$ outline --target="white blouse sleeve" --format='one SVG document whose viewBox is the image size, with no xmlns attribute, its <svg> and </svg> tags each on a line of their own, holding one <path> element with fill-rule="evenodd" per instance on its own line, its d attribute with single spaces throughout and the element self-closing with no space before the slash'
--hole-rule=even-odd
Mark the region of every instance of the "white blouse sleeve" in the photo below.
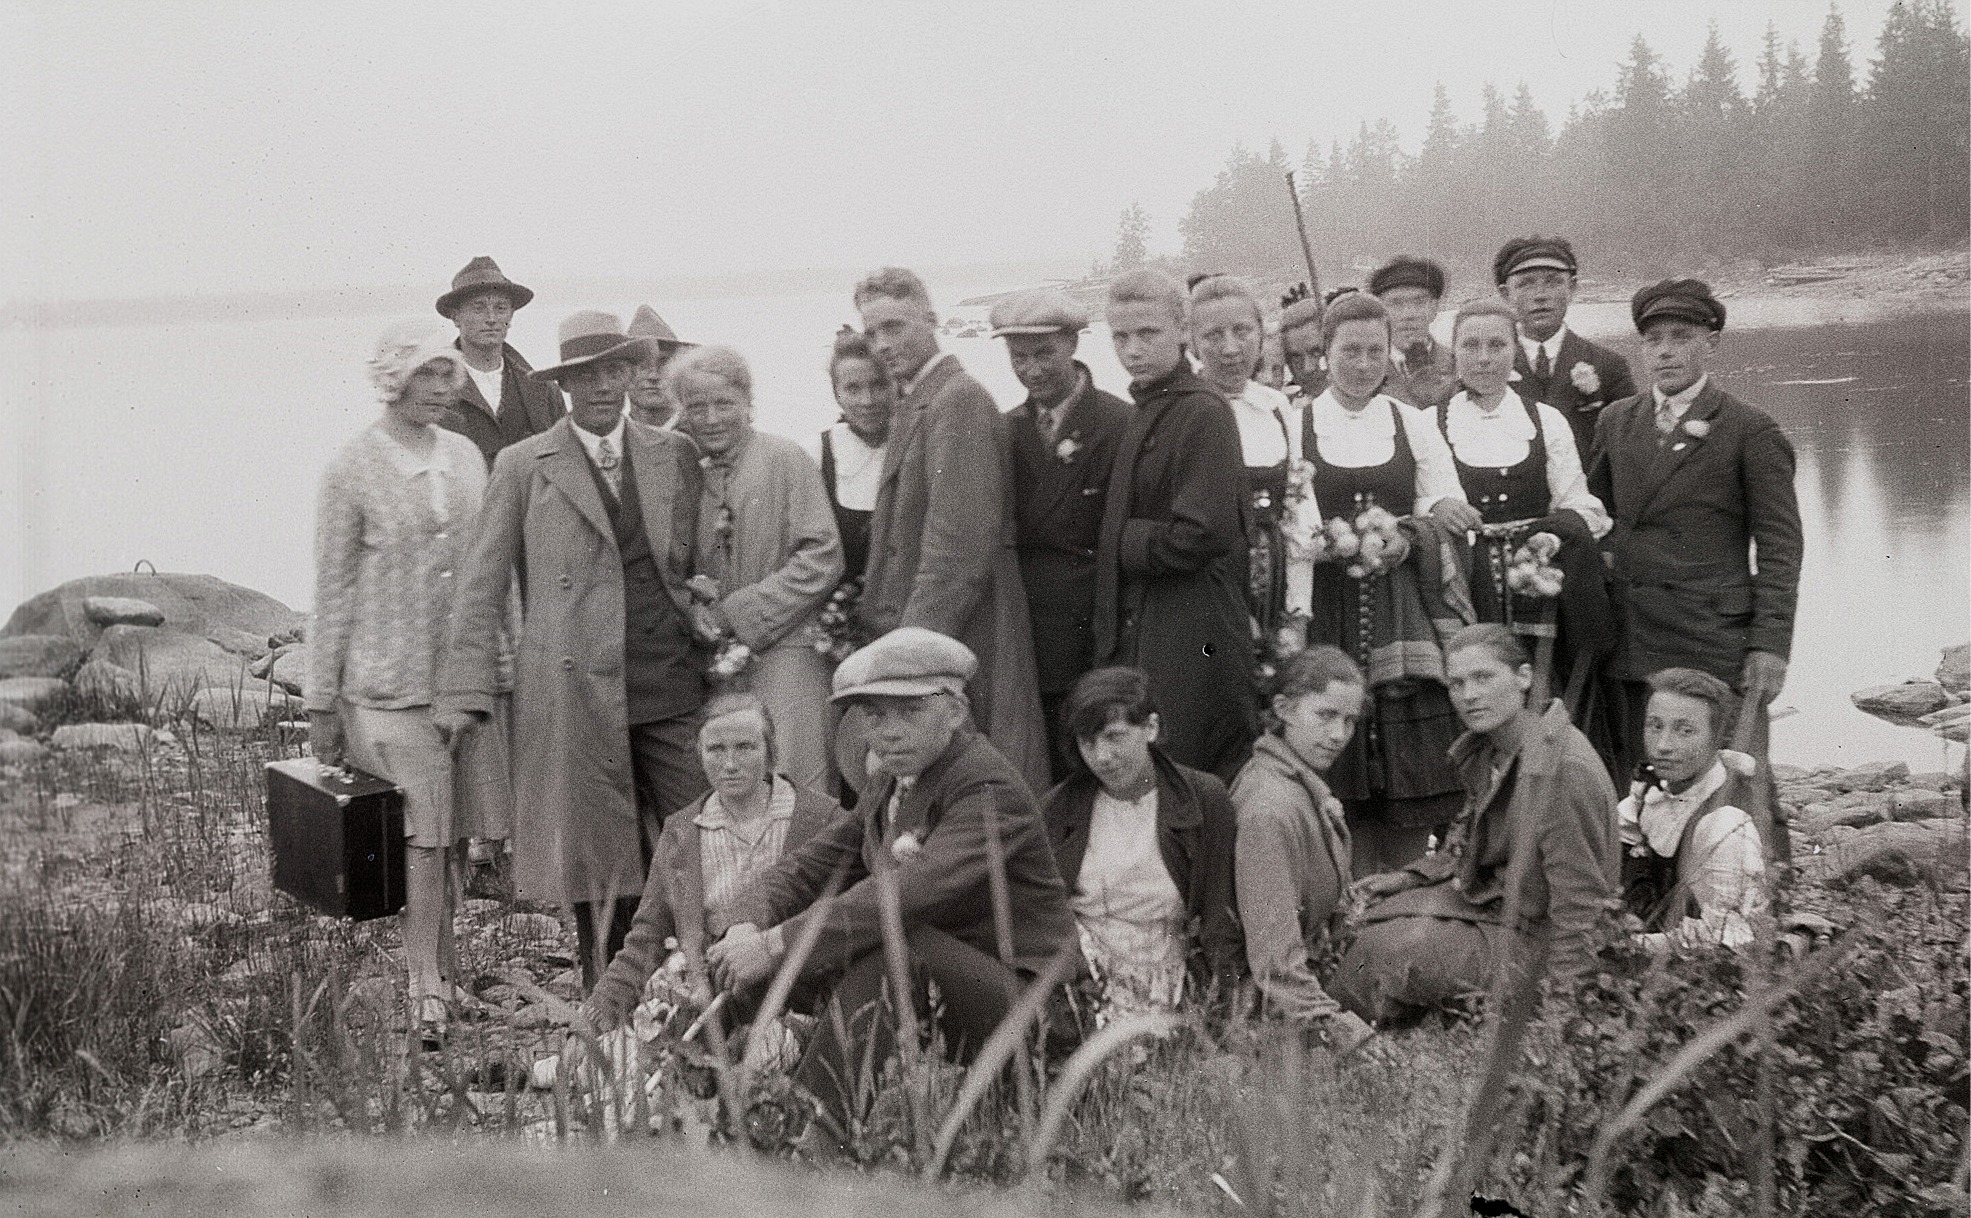
<svg viewBox="0 0 1971 1218">
<path fill-rule="evenodd" d="M 1402 421 L 1417 467 L 1417 487 L 1413 513 L 1420 516 L 1428 513 L 1433 505 L 1441 499 L 1466 500 L 1449 446 L 1437 427 L 1432 413 L 1399 404 L 1396 413 Z"/>
<path fill-rule="evenodd" d="M 1737 947 L 1753 940 L 1753 922 L 1767 907 L 1763 857 L 1758 833 L 1747 813 L 1729 806 L 1715 810 L 1699 824 L 1689 848 L 1696 854 L 1688 890 L 1700 909 L 1700 918 L 1686 918 L 1675 933 L 1685 942 Z"/>
<path fill-rule="evenodd" d="M 1563 416 L 1554 407 L 1541 403 L 1539 407 L 1546 452 L 1546 473 L 1551 495 L 1549 511 L 1571 510 L 1581 517 L 1595 538 L 1600 539 L 1611 530 L 1612 521 L 1603 504 L 1589 489 L 1573 432 Z"/>
</svg>

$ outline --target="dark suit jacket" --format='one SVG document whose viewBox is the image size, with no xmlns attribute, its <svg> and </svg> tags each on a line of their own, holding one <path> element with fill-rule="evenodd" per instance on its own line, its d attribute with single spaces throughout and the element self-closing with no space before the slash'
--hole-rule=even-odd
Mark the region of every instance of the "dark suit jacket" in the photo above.
<svg viewBox="0 0 1971 1218">
<path fill-rule="evenodd" d="M 1233 872 L 1237 821 L 1225 785 L 1213 775 L 1176 764 L 1154 745 L 1151 750 L 1158 774 L 1157 835 L 1160 856 L 1191 917 L 1194 978 L 1201 983 L 1216 982 L 1221 992 L 1228 992 L 1243 971 L 1244 945 L 1237 914 Z M 1057 866 L 1070 893 L 1074 890 L 1089 841 L 1094 799 L 1101 789 L 1098 780 L 1084 770 L 1053 789 L 1046 798 L 1043 809 Z"/>
<path fill-rule="evenodd" d="M 1092 382 L 1068 409 L 1056 442 L 1050 444 L 1037 423 L 1037 411 L 1030 400 L 1009 412 L 1017 546 L 1031 619 L 1039 690 L 1043 697 L 1064 695 L 1077 677 L 1092 667 L 1096 556 L 1108 484 L 1119 440 L 1134 410 L 1126 402 L 1093 386 Z"/>
<path fill-rule="evenodd" d="M 1247 504 L 1243 455 L 1236 424 L 1224 399 L 1183 366 L 1149 385 L 1131 388 L 1137 407 L 1120 444 L 1107 498 L 1098 563 L 1095 664 L 1131 664 L 1149 672 L 1162 716 L 1164 746 L 1174 760 L 1230 780 L 1244 761 L 1257 730 L 1252 682 L 1252 643 L 1247 601 Z"/>
<path fill-rule="evenodd" d="M 669 816 L 655 843 L 647 883 L 626 939 L 594 990 L 591 1002 L 604 1016 L 604 1027 L 621 1023 L 636 1006 L 647 981 L 668 955 L 665 940 L 675 937 L 679 949 L 702 975 L 705 966 L 706 918 L 698 816 L 703 810 L 709 793 Z M 844 813 L 832 798 L 797 786 L 794 807 L 782 847 L 782 856 L 793 853 Z"/>
<path fill-rule="evenodd" d="M 844 887 L 827 914 L 802 978 L 834 975 L 883 943 L 875 871 L 894 869 L 903 927 L 933 926 L 1015 967 L 1038 973 L 1062 947 L 1077 942 L 1077 934 L 1040 814 L 1023 778 L 987 739 L 971 728 L 961 728 L 943 755 L 920 775 L 891 825 L 884 825 L 895 782 L 886 777 L 865 790 L 856 811 L 842 816 L 758 878 L 730 906 L 721 925 L 707 926 L 715 934 L 744 921 L 764 928 L 779 925 L 790 951 L 834 871 L 844 869 Z M 1010 900 L 1010 958 L 1003 956 L 997 943 L 987 844 L 995 824 Z M 905 862 L 895 861 L 891 845 L 904 830 L 917 836 L 922 851 Z"/>
<path fill-rule="evenodd" d="M 1636 394 L 1638 390 L 1624 356 L 1582 337 L 1569 329 L 1565 335 L 1549 378 L 1537 378 L 1522 346 L 1516 351 L 1515 370 L 1519 378 L 1512 387 L 1526 401 L 1550 404 L 1568 420 L 1576 438 L 1578 453 L 1590 453 L 1597 419 L 1605 405 Z M 1583 394 L 1573 381 L 1572 370 L 1584 361 L 1594 369 L 1599 385 L 1593 394 Z"/>
<path fill-rule="evenodd" d="M 552 427 L 565 411 L 562 395 L 555 383 L 534 380 L 531 366 L 513 347 L 503 344 L 503 372 L 501 402 L 487 404 L 475 381 L 468 376 L 459 396 L 439 424 L 472 440 L 490 465 L 501 449 Z"/>
<path fill-rule="evenodd" d="M 1451 348 L 1432 340 L 1427 358 L 1420 363 L 1399 367 L 1393 357 L 1381 391 L 1408 405 L 1421 409 L 1433 409 L 1448 402 L 1460 389 Z"/>
<path fill-rule="evenodd" d="M 1802 533 L 1794 486 L 1794 454 L 1788 439 L 1765 413 L 1724 393 L 1713 379 L 1697 397 L 1667 445 L 1658 445 L 1653 394 L 1645 393 L 1612 404 L 1602 412 L 1590 461 L 1590 483 L 1615 520 L 1602 548 L 1611 556 L 1621 630 L 1614 662 L 1616 674 L 1637 681 L 1666 666 L 1694 666 L 1737 686 L 1746 651 L 1756 649 L 1785 658 L 1790 652 L 1802 551 Z M 1751 545 L 1757 546 L 1757 572 L 1752 571 Z"/>
</svg>

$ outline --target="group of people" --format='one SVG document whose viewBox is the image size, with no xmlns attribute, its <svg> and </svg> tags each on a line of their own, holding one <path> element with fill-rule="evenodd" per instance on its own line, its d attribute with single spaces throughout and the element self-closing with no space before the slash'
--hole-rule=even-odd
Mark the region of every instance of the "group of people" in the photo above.
<svg viewBox="0 0 1971 1218">
<path fill-rule="evenodd" d="M 405 789 L 409 859 L 404 941 L 414 1010 L 435 1038 L 457 1005 L 451 912 L 462 873 L 507 858 L 520 895 L 570 910 L 595 1026 L 624 1025 L 659 969 L 736 1027 L 791 958 L 794 1005 L 819 1016 L 794 1072 L 839 1133 L 854 1116 L 857 1072 L 895 1047 L 884 922 L 902 926 L 914 1009 L 934 1016 L 957 1054 L 975 1050 L 1051 959 L 1076 953 L 1102 1013 L 1245 999 L 1347 1047 L 1380 1022 L 1484 990 L 1503 944 L 1538 941 L 1560 976 L 1583 968 L 1605 917 L 1625 900 L 1655 942 L 1748 942 L 1763 911 L 1767 864 L 1786 849 L 1763 765 L 1765 710 L 1784 680 L 1802 547 L 1789 444 L 1771 420 L 1709 377 L 1727 310 L 1700 280 L 1664 280 L 1631 301 L 1651 384 L 1638 393 L 1625 360 L 1566 327 L 1578 266 L 1564 239 L 1509 241 L 1493 263 L 1497 292 L 1458 307 L 1445 346 L 1434 337 L 1446 276 L 1432 261 L 1400 256 L 1326 301 L 1294 292 L 1274 318 L 1242 279 L 1132 271 L 1109 280 L 1104 313 L 1130 397 L 1104 392 L 1075 353 L 1089 316 L 1066 293 L 1041 289 L 1000 300 L 989 319 L 1028 398 L 1006 413 L 940 344 L 930 292 L 913 272 L 887 267 L 862 279 L 825 365 L 842 418 L 808 451 L 754 426 L 751 371 L 736 350 L 682 342 L 656 313 L 573 312 L 559 327 L 559 362 L 536 372 L 504 340 L 531 292 L 479 257 L 436 303 L 455 329 L 409 322 L 384 334 L 370 368 L 384 412 L 336 457 L 322 479 L 308 705 L 315 756 L 376 772 Z M 1293 392 L 1263 379 L 1276 340 Z"/>
</svg>

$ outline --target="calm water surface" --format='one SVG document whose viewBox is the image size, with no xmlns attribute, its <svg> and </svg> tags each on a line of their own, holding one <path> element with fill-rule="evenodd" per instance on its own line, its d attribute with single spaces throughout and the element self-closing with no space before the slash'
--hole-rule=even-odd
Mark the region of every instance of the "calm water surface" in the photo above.
<svg viewBox="0 0 1971 1218">
<path fill-rule="evenodd" d="M 162 570 L 207 571 L 305 607 L 312 601 L 310 543 L 315 485 L 332 452 L 377 413 L 362 372 L 371 342 L 388 318 L 352 318 L 0 331 L 0 614 L 31 593 L 78 575 L 124 570 L 145 558 Z M 1718 373 L 1729 390 L 1771 412 L 1797 447 L 1807 560 L 1791 677 L 1780 704 L 1796 711 L 1775 726 L 1775 757 L 1797 763 L 1902 758 L 1923 769 L 1944 765 L 1942 745 L 1853 712 L 1846 695 L 1861 686 L 1930 672 L 1941 646 L 1971 637 L 1971 464 L 1967 458 L 1967 317 L 1962 312 L 1874 323 L 1852 304 L 1747 303 L 1734 319 L 1776 327 L 1728 332 Z M 661 310 L 683 336 L 736 344 L 755 364 L 759 425 L 808 443 L 836 416 L 822 369 L 832 332 L 852 317 L 846 294 L 677 301 Z M 960 338 L 948 344 L 1007 408 L 1021 399 L 999 343 Z M 539 364 L 548 363 L 561 303 L 542 301 L 518 316 L 513 341 Z M 1633 353 L 1624 308 L 1592 305 L 1577 311 L 1577 325 Z M 1082 345 L 1099 384 L 1120 392 L 1127 382 L 1099 328 Z M 1020 284 L 935 284 L 950 300 Z"/>
</svg>

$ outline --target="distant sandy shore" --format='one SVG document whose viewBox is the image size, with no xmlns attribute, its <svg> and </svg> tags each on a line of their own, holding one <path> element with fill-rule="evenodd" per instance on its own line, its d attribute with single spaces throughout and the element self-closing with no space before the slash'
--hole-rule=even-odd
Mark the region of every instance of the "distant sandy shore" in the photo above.
<svg viewBox="0 0 1971 1218">
<path fill-rule="evenodd" d="M 1765 302 L 1811 301 L 1865 305 L 1870 316 L 1877 318 L 1971 308 L 1971 250 L 1928 254 L 1873 254 L 1831 255 L 1799 264 L 1803 266 L 1853 267 L 1837 278 L 1802 284 L 1779 284 L 1768 280 L 1774 269 L 1746 260 L 1709 272 L 1698 272 L 1730 306 Z M 1583 283 L 1582 302 L 1626 303 L 1633 292 L 1649 281 L 1638 279 Z"/>
</svg>

